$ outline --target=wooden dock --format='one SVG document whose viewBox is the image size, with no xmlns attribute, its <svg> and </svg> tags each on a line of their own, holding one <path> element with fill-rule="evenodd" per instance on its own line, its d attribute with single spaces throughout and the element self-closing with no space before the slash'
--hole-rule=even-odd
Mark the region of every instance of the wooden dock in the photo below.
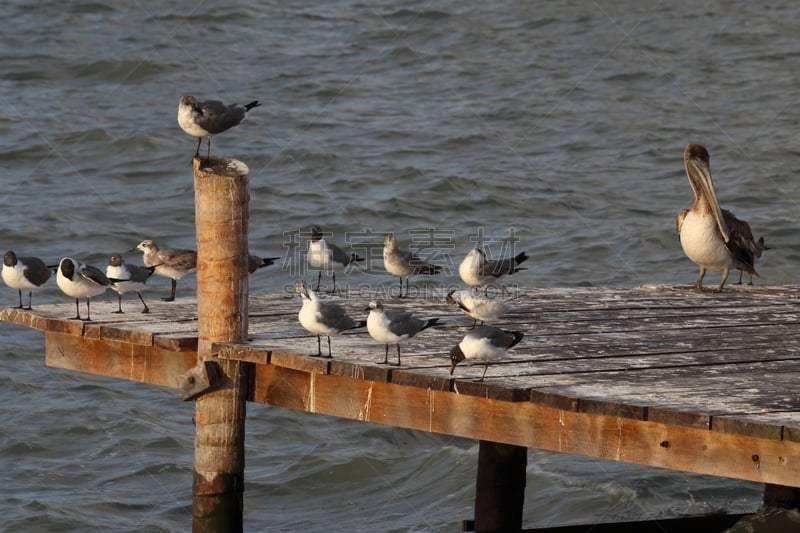
<svg viewBox="0 0 800 533">
<path fill-rule="evenodd" d="M 386 300 L 386 305 L 412 309 L 419 317 L 440 317 L 441 324 L 402 345 L 402 367 L 382 365 L 384 349 L 362 329 L 331 338 L 333 359 L 316 357 L 318 340 L 298 325 L 299 298 L 293 294 L 250 295 L 248 341 L 243 343 L 216 343 L 212 350 L 220 360 L 237 360 L 250 364 L 247 401 L 357 420 L 469 438 L 514 447 L 542 449 L 764 483 L 775 498 L 797 505 L 800 485 L 800 287 L 732 287 L 721 293 L 698 293 L 690 288 L 646 287 L 631 289 L 525 289 L 514 293 L 513 310 L 495 325 L 525 332 L 525 339 L 499 362 L 490 366 L 484 382 L 478 382 L 484 366 L 461 363 L 450 376 L 448 354 L 473 321 L 444 300 L 444 293 L 428 300 Z M 1 309 L 0 320 L 44 331 L 48 366 L 175 388 L 197 363 L 198 337 L 197 302 L 190 298 L 168 303 L 152 302 L 150 314 L 112 314 L 117 302 L 99 300 L 92 305 L 93 322 L 84 323 L 66 318 L 74 315 L 74 303 L 36 306 L 33 310 Z M 355 317 L 366 317 L 365 307 L 374 294 L 336 296 Z"/>
</svg>

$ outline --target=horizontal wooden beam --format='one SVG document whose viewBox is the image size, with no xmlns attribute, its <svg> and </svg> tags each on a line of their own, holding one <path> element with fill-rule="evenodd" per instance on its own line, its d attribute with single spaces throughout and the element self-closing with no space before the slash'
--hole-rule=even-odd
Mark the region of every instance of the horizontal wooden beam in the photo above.
<svg viewBox="0 0 800 533">
<path fill-rule="evenodd" d="M 51 367 L 76 371 L 162 386 L 176 388 L 178 383 L 178 378 L 183 375 L 197 363 L 197 350 L 179 352 L 170 350 L 158 345 L 147 346 L 105 339 L 92 339 L 54 331 L 47 331 L 45 337 L 46 364 Z"/>
<path fill-rule="evenodd" d="M 311 372 L 268 364 L 255 365 L 255 377 L 251 400 L 255 402 L 356 420 L 469 438 L 685 471 L 795 487 L 800 486 L 800 442 L 777 440 L 600 414 L 565 410 L 534 403 L 487 399 L 446 391 Z"/>
</svg>

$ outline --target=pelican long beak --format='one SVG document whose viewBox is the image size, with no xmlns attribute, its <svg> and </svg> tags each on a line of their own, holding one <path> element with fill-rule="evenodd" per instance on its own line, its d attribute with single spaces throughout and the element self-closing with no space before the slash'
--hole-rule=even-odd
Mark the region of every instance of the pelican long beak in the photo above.
<svg viewBox="0 0 800 533">
<path fill-rule="evenodd" d="M 724 242 L 728 243 L 730 238 L 727 226 L 723 218 L 722 212 L 717 199 L 710 170 L 707 164 L 703 162 L 695 160 L 690 160 L 687 169 L 690 170 L 690 176 L 695 182 L 702 193 L 702 197 L 706 202 L 716 220 L 717 225 Z"/>
</svg>

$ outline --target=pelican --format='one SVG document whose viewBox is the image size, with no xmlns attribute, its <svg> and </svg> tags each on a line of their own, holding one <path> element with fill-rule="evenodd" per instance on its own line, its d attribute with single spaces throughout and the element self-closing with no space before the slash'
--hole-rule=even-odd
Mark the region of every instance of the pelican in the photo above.
<svg viewBox="0 0 800 533">
<path fill-rule="evenodd" d="M 686 173 L 695 198 L 693 205 L 689 210 L 682 210 L 677 213 L 676 227 L 683 250 L 687 257 L 701 268 L 695 286 L 699 290 L 703 290 L 702 282 L 707 269 L 723 272 L 721 282 L 716 292 L 722 291 L 731 269 L 738 269 L 752 276 L 759 276 L 754 267 L 755 250 L 760 246 L 754 240 L 748 224 L 738 219 L 730 212 L 720 208 L 716 195 L 710 170 L 708 151 L 701 144 L 688 144 L 684 152 L 684 161 Z"/>
</svg>

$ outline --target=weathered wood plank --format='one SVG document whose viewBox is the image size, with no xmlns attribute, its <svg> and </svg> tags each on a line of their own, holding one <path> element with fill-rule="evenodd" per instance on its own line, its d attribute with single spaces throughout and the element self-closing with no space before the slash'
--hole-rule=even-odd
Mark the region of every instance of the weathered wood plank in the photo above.
<svg viewBox="0 0 800 533">
<path fill-rule="evenodd" d="M 406 428 L 602 458 L 789 486 L 800 486 L 797 470 L 800 460 L 800 444 L 782 440 L 766 439 L 590 413 L 559 410 L 530 402 L 508 402 L 410 386 L 366 381 L 342 376 L 311 373 L 270 365 L 257 365 L 252 401 L 261 403 Z"/>
<path fill-rule="evenodd" d="M 127 343 L 107 340 L 87 339 L 59 332 L 48 332 L 45 337 L 45 362 L 50 367 L 77 371 L 173 388 L 177 387 L 177 378 L 195 365 L 197 357 L 196 352 L 178 352 L 168 351 L 156 346 L 139 346 Z"/>
</svg>

